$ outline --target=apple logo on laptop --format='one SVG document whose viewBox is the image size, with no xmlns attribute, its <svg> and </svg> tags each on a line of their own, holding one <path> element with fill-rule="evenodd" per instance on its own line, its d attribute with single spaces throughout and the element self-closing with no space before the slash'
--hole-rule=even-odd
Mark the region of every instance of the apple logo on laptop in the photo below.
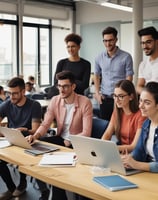
<svg viewBox="0 0 158 200">
<path fill-rule="evenodd" d="M 95 157 L 97 156 L 95 152 L 96 151 L 91 151 L 91 155 Z"/>
</svg>

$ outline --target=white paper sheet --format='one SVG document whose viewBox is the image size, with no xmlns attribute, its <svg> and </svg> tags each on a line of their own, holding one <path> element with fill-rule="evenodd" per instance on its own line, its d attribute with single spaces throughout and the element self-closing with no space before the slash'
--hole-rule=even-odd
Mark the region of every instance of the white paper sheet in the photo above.
<svg viewBox="0 0 158 200">
<path fill-rule="evenodd" d="M 69 166 L 74 166 L 75 164 L 75 153 L 69 152 L 71 153 L 67 152 L 60 152 L 56 153 L 44 154 L 42 158 L 39 163 L 40 166 L 48 166 L 48 165 L 53 167 L 54 166 L 60 167 L 64 166 L 62 167 Z"/>
<path fill-rule="evenodd" d="M 0 148 L 4 148 L 10 146 L 12 145 L 5 139 L 7 138 L 1 137 L 0 138 Z"/>
</svg>

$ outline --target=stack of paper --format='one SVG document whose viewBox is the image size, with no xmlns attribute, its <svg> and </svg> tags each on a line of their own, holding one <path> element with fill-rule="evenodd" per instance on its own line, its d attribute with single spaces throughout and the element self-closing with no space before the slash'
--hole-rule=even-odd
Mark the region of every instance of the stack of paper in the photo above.
<svg viewBox="0 0 158 200">
<path fill-rule="evenodd" d="M 4 148 L 10 146 L 12 145 L 5 139 L 7 138 L 1 137 L 0 138 L 0 148 Z"/>
<path fill-rule="evenodd" d="M 56 153 L 44 154 L 42 158 L 39 163 L 40 166 L 58 167 L 73 166 L 75 166 L 75 161 L 76 163 L 75 157 L 75 153 L 73 152 L 58 152 L 60 153 Z"/>
</svg>

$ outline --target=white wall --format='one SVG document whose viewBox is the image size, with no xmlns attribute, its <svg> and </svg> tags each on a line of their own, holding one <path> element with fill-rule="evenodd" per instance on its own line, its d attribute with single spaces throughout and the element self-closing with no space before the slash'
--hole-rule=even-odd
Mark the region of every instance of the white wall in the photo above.
<svg viewBox="0 0 158 200">
<path fill-rule="evenodd" d="M 76 9 L 76 23 L 79 24 L 87 24 L 91 23 L 102 22 L 119 21 L 128 21 L 132 20 L 132 13 L 127 12 L 114 9 L 109 8 L 102 6 L 94 4 L 82 2 L 77 2 Z"/>
<path fill-rule="evenodd" d="M 108 26 L 113 26 L 118 30 L 119 34 L 119 41 L 118 45 L 124 50 L 127 51 L 133 55 L 133 50 L 134 52 L 132 45 L 133 40 L 132 37 L 132 13 L 127 12 L 109 8 L 89 3 L 81 2 L 77 2 L 76 21 L 78 26 L 80 26 L 80 33 L 83 39 L 83 41 L 80 54 L 81 54 L 81 56 L 90 61 L 92 65 L 92 72 L 94 68 L 94 60 L 97 55 L 103 50 L 104 50 L 104 46 L 102 42 L 102 36 L 101 34 L 103 29 Z M 152 7 L 148 8 L 144 8 L 143 12 L 144 20 L 145 21 L 144 26 L 152 25 L 156 27 L 157 27 L 157 22 L 152 22 L 151 19 L 158 19 L 158 7 Z"/>
<path fill-rule="evenodd" d="M 52 69 L 54 75 L 54 71 L 55 73 L 57 63 L 59 60 L 68 56 L 65 42 L 64 41 L 65 36 L 70 33 L 72 32 L 72 22 L 70 17 L 68 20 L 53 20 L 53 21 L 52 25 L 58 27 L 65 27 L 63 28 L 53 28 L 52 33 Z M 70 30 L 66 30 L 67 27 Z"/>
<path fill-rule="evenodd" d="M 76 7 L 76 23 L 79 24 L 86 24 L 100 22 L 120 21 L 124 22 L 131 21 L 132 21 L 132 13 L 123 11 L 120 11 L 116 9 L 109 8 L 102 6 L 90 3 L 82 2 L 77 2 Z M 144 8 L 143 10 L 143 16 L 144 20 L 158 19 L 158 6 L 155 6 L 153 7 Z"/>
</svg>

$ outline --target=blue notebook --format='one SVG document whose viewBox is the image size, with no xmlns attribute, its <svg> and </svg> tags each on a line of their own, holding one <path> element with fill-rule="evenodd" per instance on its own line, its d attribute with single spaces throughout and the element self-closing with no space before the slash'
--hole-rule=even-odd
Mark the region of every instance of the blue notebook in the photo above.
<svg viewBox="0 0 158 200">
<path fill-rule="evenodd" d="M 125 190 L 126 189 L 136 188 L 139 187 L 135 184 L 118 175 L 111 175 L 109 176 L 101 176 L 93 177 L 93 181 L 94 181 L 105 187 L 111 191 Z"/>
</svg>

